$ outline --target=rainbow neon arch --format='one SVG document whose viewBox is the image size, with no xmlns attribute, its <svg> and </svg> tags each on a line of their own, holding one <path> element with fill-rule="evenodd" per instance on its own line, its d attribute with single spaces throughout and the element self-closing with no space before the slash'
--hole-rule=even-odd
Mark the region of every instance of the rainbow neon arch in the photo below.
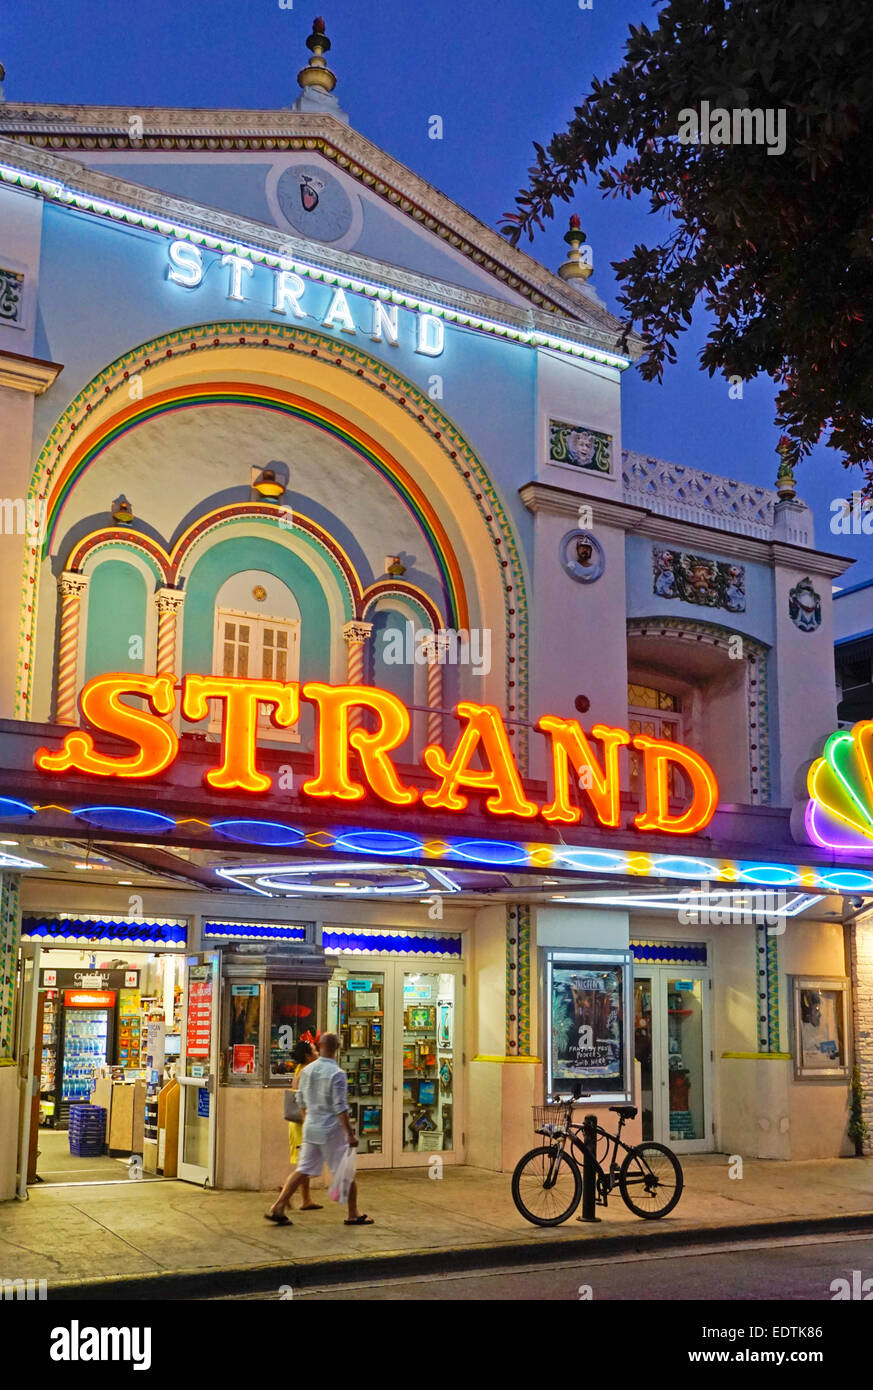
<svg viewBox="0 0 873 1390">
<path fill-rule="evenodd" d="M 822 755 L 810 767 L 807 778 L 807 787 L 810 799 L 806 809 L 806 827 L 812 841 L 827 849 L 873 853 L 873 720 L 865 720 L 855 724 L 851 730 L 839 730 L 828 738 Z"/>
</svg>

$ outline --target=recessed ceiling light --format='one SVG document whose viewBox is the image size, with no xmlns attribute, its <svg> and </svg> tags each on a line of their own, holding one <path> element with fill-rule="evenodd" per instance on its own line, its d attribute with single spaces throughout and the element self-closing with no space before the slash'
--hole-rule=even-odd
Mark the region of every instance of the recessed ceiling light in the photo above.
<svg viewBox="0 0 873 1390">
<path fill-rule="evenodd" d="M 132 886 L 133 880 L 118 880 L 117 883 L 118 886 Z"/>
<path fill-rule="evenodd" d="M 350 881 L 335 881 L 334 886 L 338 888 L 346 888 L 351 887 Z"/>
<path fill-rule="evenodd" d="M 17 846 L 21 843 L 17 840 L 13 839 L 0 839 L 0 845 L 5 846 Z"/>
<path fill-rule="evenodd" d="M 552 900 L 562 900 L 566 898 L 566 894 L 552 894 L 551 896 Z"/>
</svg>

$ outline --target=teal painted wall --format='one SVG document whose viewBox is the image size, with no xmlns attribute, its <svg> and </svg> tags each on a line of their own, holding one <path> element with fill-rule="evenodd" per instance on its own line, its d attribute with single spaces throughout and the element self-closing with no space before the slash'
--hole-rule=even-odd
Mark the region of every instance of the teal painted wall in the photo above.
<svg viewBox="0 0 873 1390">
<path fill-rule="evenodd" d="M 92 575 L 89 586 L 85 671 L 86 680 L 105 672 L 121 671 L 140 672 L 144 669 L 147 591 L 146 582 L 140 571 L 131 564 L 121 560 L 106 560 L 97 566 Z"/>
<path fill-rule="evenodd" d="M 184 625 L 181 673 L 211 673 L 213 661 L 214 619 L 217 594 L 224 583 L 235 574 L 247 570 L 260 570 L 275 576 L 291 589 L 299 605 L 301 622 L 301 648 L 300 671 L 301 680 L 329 681 L 331 636 L 329 608 L 319 580 L 302 560 L 275 542 L 254 537 L 236 537 L 216 544 L 197 562 L 185 586 Z M 313 708 L 304 702 L 300 728 L 303 747 L 313 734 Z M 333 640 L 343 641 L 337 632 Z"/>
<path fill-rule="evenodd" d="M 404 636 L 404 655 L 406 646 L 407 614 L 391 610 L 379 610 L 373 616 L 373 630 L 369 640 L 370 654 L 366 678 L 370 684 L 387 690 L 396 695 L 408 706 L 415 704 L 414 685 L 415 666 L 409 663 L 387 662 L 385 656 L 392 653 L 392 648 L 396 649 L 397 643 L 386 638 L 386 633 L 400 631 Z M 400 761 L 415 762 L 412 736 L 399 747 L 394 756 Z"/>
</svg>

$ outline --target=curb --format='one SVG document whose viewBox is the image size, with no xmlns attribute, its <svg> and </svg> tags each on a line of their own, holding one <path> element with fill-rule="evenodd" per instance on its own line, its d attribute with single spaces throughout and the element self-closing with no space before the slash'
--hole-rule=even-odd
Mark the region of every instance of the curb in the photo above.
<svg viewBox="0 0 873 1390">
<path fill-rule="evenodd" d="M 524 1266 L 552 1262 L 584 1262 L 586 1257 L 684 1247 L 690 1251 L 702 1245 L 824 1233 L 873 1230 L 873 1210 L 830 1217 L 791 1218 L 715 1227 L 665 1228 L 646 1226 L 634 1233 L 557 1239 L 493 1242 L 461 1246 L 439 1246 L 417 1251 L 388 1251 L 365 1255 L 340 1256 L 319 1260 L 305 1259 L 209 1270 L 180 1270 L 50 1285 L 49 1297 L 51 1301 L 196 1300 L 262 1292 L 267 1295 L 285 1283 L 296 1293 L 319 1287 L 446 1273 L 460 1273 L 504 1266 Z"/>
</svg>

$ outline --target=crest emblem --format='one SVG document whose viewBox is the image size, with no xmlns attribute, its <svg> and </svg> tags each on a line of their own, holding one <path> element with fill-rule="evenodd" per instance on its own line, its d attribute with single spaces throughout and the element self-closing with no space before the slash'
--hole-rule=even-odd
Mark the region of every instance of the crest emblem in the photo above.
<svg viewBox="0 0 873 1390">
<path fill-rule="evenodd" d="M 313 212 L 318 205 L 320 192 L 324 187 L 324 183 L 313 175 L 302 173 L 299 178 L 301 204 L 306 212 Z"/>
<path fill-rule="evenodd" d="M 789 591 L 789 616 L 799 630 L 809 632 L 814 631 L 821 625 L 822 615 L 820 595 L 814 590 L 811 579 L 808 575 Z"/>
</svg>

